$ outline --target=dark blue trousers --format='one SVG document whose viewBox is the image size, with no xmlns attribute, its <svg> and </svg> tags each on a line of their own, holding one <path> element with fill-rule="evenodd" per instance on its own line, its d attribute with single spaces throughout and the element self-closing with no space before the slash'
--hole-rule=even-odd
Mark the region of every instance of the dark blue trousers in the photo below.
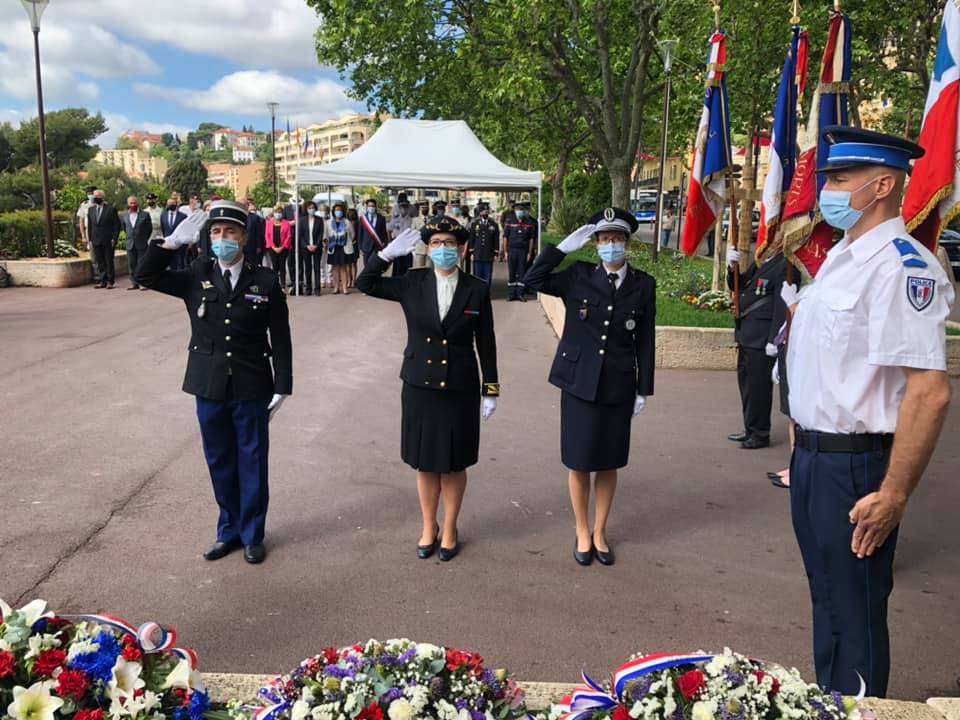
<svg viewBox="0 0 960 720">
<path fill-rule="evenodd" d="M 889 461 L 889 452 L 849 453 L 826 453 L 797 447 L 791 462 L 790 486 L 792 519 L 809 582 L 813 608 L 814 656 L 818 685 L 853 696 L 860 690 L 859 674 L 866 683 L 868 696 L 886 697 L 890 664 L 889 635 L 887 625 L 888 598 L 893 587 L 893 562 L 897 538 L 896 528 L 870 558 L 858 559 L 851 549 L 853 526 L 848 519 L 849 512 L 860 498 L 879 489 Z"/>
<path fill-rule="evenodd" d="M 216 539 L 222 542 L 240 541 L 245 545 L 262 543 L 268 506 L 268 451 L 269 445 L 267 400 L 236 401 L 232 398 L 231 383 L 227 384 L 227 399 L 218 401 L 197 397 L 197 414 L 201 430 L 204 452 L 211 478 L 215 497 L 220 509 Z"/>
<path fill-rule="evenodd" d="M 486 281 L 489 286 L 492 283 L 493 261 L 484 261 L 474 260 L 473 262 L 474 274 L 478 277 Z"/>
</svg>

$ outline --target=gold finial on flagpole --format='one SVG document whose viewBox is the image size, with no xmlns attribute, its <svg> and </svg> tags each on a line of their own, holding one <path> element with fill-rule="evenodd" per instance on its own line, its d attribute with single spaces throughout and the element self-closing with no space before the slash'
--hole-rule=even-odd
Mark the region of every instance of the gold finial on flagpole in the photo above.
<svg viewBox="0 0 960 720">
<path fill-rule="evenodd" d="M 721 9 L 720 0 L 713 0 L 713 9 L 715 20 L 715 30 L 719 31 L 721 29 L 720 18 Z"/>
<path fill-rule="evenodd" d="M 841 13 L 842 8 L 841 7 L 841 0 L 834 0 L 834 12 L 838 14 Z"/>
<path fill-rule="evenodd" d="M 799 0 L 794 0 L 793 5 L 793 14 L 791 18 L 791 25 L 799 25 L 801 21 L 799 14 Z"/>
</svg>

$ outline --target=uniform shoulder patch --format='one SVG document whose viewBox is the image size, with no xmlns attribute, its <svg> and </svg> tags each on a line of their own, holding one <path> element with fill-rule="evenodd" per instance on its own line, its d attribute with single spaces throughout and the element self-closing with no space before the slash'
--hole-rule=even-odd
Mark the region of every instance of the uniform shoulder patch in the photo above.
<svg viewBox="0 0 960 720">
<path fill-rule="evenodd" d="M 907 276 L 907 296 L 910 303 L 917 311 L 921 311 L 928 307 L 933 300 L 934 296 L 936 283 L 934 279 L 925 277 Z"/>
<path fill-rule="evenodd" d="M 914 246 L 911 241 L 903 238 L 895 238 L 892 242 L 899 253 L 901 257 L 901 261 L 905 267 L 918 268 L 926 268 L 928 264 Z"/>
</svg>

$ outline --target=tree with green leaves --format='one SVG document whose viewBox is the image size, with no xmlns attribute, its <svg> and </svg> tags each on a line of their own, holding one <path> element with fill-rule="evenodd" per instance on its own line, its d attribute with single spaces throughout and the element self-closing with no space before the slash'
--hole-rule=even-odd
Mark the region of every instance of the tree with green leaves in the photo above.
<svg viewBox="0 0 960 720">
<path fill-rule="evenodd" d="M 92 159 L 99 149 L 91 143 L 108 129 L 101 114 L 92 115 L 84 108 L 68 108 L 62 110 L 45 113 L 46 138 L 48 161 L 50 169 L 65 167 L 78 167 Z M 24 122 L 15 130 L 7 126 L 3 133 L 11 144 L 12 156 L 9 167 L 16 169 L 39 164 L 39 132 L 37 119 L 33 118 Z"/>
<path fill-rule="evenodd" d="M 170 190 L 179 194 L 181 198 L 188 198 L 193 195 L 203 196 L 207 190 L 207 181 L 208 173 L 202 161 L 197 159 L 180 160 L 170 165 L 164 178 L 164 183 Z"/>
</svg>

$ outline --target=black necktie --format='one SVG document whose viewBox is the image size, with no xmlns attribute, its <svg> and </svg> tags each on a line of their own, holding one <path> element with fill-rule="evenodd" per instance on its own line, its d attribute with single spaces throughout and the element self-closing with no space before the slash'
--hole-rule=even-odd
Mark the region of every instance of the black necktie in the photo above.
<svg viewBox="0 0 960 720">
<path fill-rule="evenodd" d="M 232 291 L 231 276 L 231 270 L 227 269 L 223 271 L 223 277 L 226 288 L 228 291 Z"/>
<path fill-rule="evenodd" d="M 173 226 L 175 219 L 175 214 L 172 210 L 169 215 L 169 223 L 171 227 Z"/>
<path fill-rule="evenodd" d="M 617 273 L 608 273 L 607 276 L 613 291 L 616 292 L 617 288 L 616 282 L 619 277 Z"/>
</svg>

